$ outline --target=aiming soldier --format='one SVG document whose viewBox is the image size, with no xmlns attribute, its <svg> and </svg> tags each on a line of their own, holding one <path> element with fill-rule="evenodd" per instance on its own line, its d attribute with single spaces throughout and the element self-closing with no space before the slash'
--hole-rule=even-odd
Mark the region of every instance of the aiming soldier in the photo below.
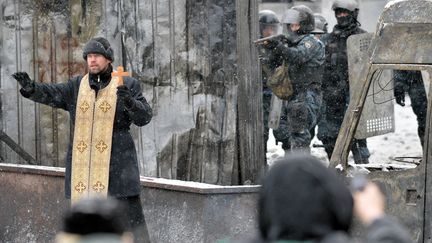
<svg viewBox="0 0 432 243">
<path fill-rule="evenodd" d="M 324 61 L 324 47 L 322 43 L 314 38 L 310 33 L 314 28 L 314 19 L 312 11 L 307 6 L 296 6 L 287 10 L 282 18 L 282 22 L 285 26 L 288 33 L 287 35 L 268 39 L 265 43 L 265 47 L 270 50 L 272 55 L 271 60 L 279 65 L 278 66 L 286 70 L 286 73 L 282 70 L 280 73 L 285 75 L 290 82 L 292 89 L 292 93 L 284 98 L 286 102 L 283 109 L 280 125 L 275 134 L 276 139 L 280 141 L 288 141 L 288 146 L 284 143 L 286 152 L 293 151 L 297 151 L 310 152 L 309 146 L 311 139 L 310 130 L 316 122 L 317 115 L 320 109 L 321 99 L 321 75 L 322 65 Z"/>
</svg>

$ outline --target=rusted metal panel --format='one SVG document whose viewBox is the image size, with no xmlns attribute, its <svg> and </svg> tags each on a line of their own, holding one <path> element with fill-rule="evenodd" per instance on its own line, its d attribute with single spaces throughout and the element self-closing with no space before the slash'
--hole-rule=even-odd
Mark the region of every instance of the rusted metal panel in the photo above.
<svg viewBox="0 0 432 243">
<path fill-rule="evenodd" d="M 349 148 L 357 128 L 363 109 L 368 92 L 371 88 L 373 74 L 379 70 L 386 69 L 411 70 L 418 70 L 432 73 L 432 67 L 430 59 L 432 48 L 430 41 L 425 39 L 428 34 L 427 26 L 430 25 L 430 18 L 424 13 L 431 13 L 427 10 L 432 8 L 432 1 L 411 0 L 413 1 L 392 1 L 385 9 L 380 19 L 379 28 L 373 37 L 369 51 L 369 61 L 362 66 L 360 85 L 352 97 L 340 131 L 330 163 L 331 167 L 340 166 L 346 173 Z M 412 233 L 413 242 L 431 242 L 431 182 L 432 172 L 429 165 L 431 156 L 430 139 L 430 134 L 432 99 L 428 99 L 427 121 L 425 134 L 429 134 L 424 145 L 424 153 L 422 161 L 416 168 L 402 171 L 378 172 L 373 170 L 369 175 L 372 179 L 383 184 L 387 197 L 388 211 L 400 219 Z M 409 33 L 402 33 L 409 29 Z"/>
<path fill-rule="evenodd" d="M 17 55 L 1 55 L 5 57 L 2 61 L 2 85 L 1 83 L 2 90 L 2 113 L 3 111 L 2 127 L 6 134 L 16 141 L 18 141 L 19 131 L 18 125 L 19 109 L 18 105 L 19 103 L 16 84 L 17 83 L 5 81 L 12 79 L 8 74 L 17 70 Z M 2 5 L 3 24 L 1 29 L 2 33 L 2 45 L 1 52 L 3 53 L 7 50 L 14 51 L 16 54 L 20 49 L 14 44 L 16 43 L 17 31 L 21 29 L 18 25 L 18 14 L 19 10 L 16 2 L 12 1 L 5 1 Z M 18 161 L 18 157 L 7 147 L 3 146 L 2 156 L 5 160 Z"/>
<path fill-rule="evenodd" d="M 397 63 L 432 63 L 432 52 L 430 48 L 430 36 L 432 36 L 432 23 L 425 23 L 414 25 L 408 23 L 406 24 L 391 24 L 383 25 L 383 27 L 378 34 L 380 37 L 379 41 L 372 57 L 375 63 L 393 63 L 395 59 Z M 396 52 L 387 52 L 387 49 L 400 50 Z"/>
<path fill-rule="evenodd" d="M 428 64 L 432 63 L 432 53 L 430 41 L 430 37 L 432 34 L 432 20 L 430 16 L 432 9 L 432 1 L 424 0 L 414 0 L 412 1 L 393 1 L 386 6 L 380 17 L 378 26 L 379 30 L 375 34 L 380 38 L 374 38 L 377 42 L 374 46 L 372 58 L 374 63 L 409 63 Z M 394 50 L 389 52 L 386 50 Z"/>
<path fill-rule="evenodd" d="M 86 66 L 82 56 L 82 47 L 88 39 L 97 36 L 106 37 L 112 44 L 115 55 L 114 66 L 122 65 L 141 81 L 144 94 L 154 110 L 154 118 L 150 124 L 142 128 L 133 127 L 132 131 L 137 147 L 142 176 L 147 175 L 198 181 L 228 185 L 241 183 L 248 180 L 255 182 L 254 174 L 262 168 L 264 159 L 261 131 L 261 105 L 258 59 L 251 41 L 257 33 L 256 18 L 258 1 L 239 2 L 216 0 L 194 1 L 189 0 L 175 1 L 117 1 L 111 0 L 81 1 L 77 0 L 57 1 L 38 0 L 18 2 L 5 1 L 5 10 L 11 17 L 1 19 L 2 35 L 13 30 L 16 34 L 3 38 L 1 50 L 16 50 L 5 55 L 6 65 L 2 67 L 1 85 L 6 94 L 2 96 L 3 106 L 3 128 L 9 135 L 45 165 L 63 166 L 70 133 L 68 118 L 64 112 L 30 102 L 19 95 L 17 83 L 9 76 L 17 70 L 26 71 L 39 82 L 65 82 L 68 78 L 85 72 Z M 3 147 L 2 152 L 9 161 L 18 161 L 17 155 Z M 239 173 L 246 177 L 240 181 Z M 240 113 L 243 121 L 237 122 Z M 22 52 L 20 46 L 26 46 Z"/>
</svg>

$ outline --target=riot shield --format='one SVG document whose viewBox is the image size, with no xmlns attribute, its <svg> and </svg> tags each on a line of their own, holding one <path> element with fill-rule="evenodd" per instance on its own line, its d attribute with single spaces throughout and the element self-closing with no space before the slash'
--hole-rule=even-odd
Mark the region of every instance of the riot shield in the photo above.
<svg viewBox="0 0 432 243">
<path fill-rule="evenodd" d="M 269 128 L 273 129 L 273 130 L 278 128 L 280 120 L 282 107 L 283 103 L 283 100 L 279 99 L 276 95 L 273 94 L 271 98 L 271 103 L 269 115 L 269 119 L 268 124 Z"/>
<path fill-rule="evenodd" d="M 394 132 L 395 126 L 393 96 L 393 92 L 392 71 L 388 70 L 380 70 L 375 73 L 373 77 L 371 87 L 368 92 L 367 96 L 360 119 L 355 136 L 356 139 L 362 139 L 392 132 Z M 355 96 L 354 92 L 358 92 L 362 76 L 361 70 L 368 57 L 367 51 L 373 36 L 372 32 L 363 34 L 355 35 L 349 37 L 347 41 L 347 47 L 349 74 L 350 94 L 351 97 Z"/>
</svg>

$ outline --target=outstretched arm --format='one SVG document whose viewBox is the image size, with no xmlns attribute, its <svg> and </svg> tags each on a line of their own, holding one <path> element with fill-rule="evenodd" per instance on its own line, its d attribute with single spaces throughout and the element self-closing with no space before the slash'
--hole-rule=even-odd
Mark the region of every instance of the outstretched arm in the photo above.
<svg viewBox="0 0 432 243">
<path fill-rule="evenodd" d="M 68 111 L 68 105 L 71 93 L 71 83 L 52 84 L 38 83 L 31 80 L 29 76 L 26 72 L 17 72 L 12 75 L 13 78 L 17 80 L 21 87 L 20 93 L 25 97 L 30 99 L 36 102 L 48 105 L 55 108 L 61 108 Z"/>
</svg>

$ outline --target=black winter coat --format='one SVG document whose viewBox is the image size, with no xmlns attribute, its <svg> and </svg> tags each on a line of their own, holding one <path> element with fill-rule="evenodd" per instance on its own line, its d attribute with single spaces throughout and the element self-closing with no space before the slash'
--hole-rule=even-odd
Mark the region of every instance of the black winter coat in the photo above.
<svg viewBox="0 0 432 243">
<path fill-rule="evenodd" d="M 152 110 L 144 97 L 139 83 L 136 79 L 129 77 L 123 77 L 124 83 L 130 90 L 135 101 L 135 106 L 128 111 L 121 100 L 117 101 L 113 132 L 109 180 L 108 195 L 115 197 L 126 197 L 139 195 L 140 191 L 139 172 L 136 150 L 132 137 L 129 130 L 132 123 L 138 126 L 143 126 L 150 122 L 152 115 Z M 55 108 L 60 108 L 69 112 L 71 125 L 74 127 L 76 106 L 80 83 L 83 76 L 77 76 L 64 83 L 55 84 L 35 83 L 35 87 L 34 92 L 30 93 L 21 90 L 22 95 L 36 102 L 48 105 Z M 71 171 L 73 131 L 70 138 L 66 160 L 65 190 L 66 198 L 70 198 L 71 192 Z M 96 90 L 106 87 L 110 80 L 111 68 L 104 74 L 100 75 L 101 82 L 96 82 L 96 76 L 90 76 L 90 86 Z"/>
</svg>

